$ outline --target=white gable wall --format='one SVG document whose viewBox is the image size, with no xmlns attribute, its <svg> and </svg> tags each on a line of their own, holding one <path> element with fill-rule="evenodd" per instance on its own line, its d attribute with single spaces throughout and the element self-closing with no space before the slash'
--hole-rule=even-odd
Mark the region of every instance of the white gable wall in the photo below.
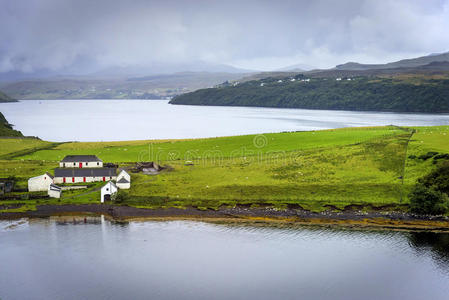
<svg viewBox="0 0 449 300">
<path fill-rule="evenodd" d="M 112 195 L 116 193 L 118 189 L 117 188 L 114 183 L 112 183 L 111 181 L 109 182 L 101 188 L 101 203 L 105 202 L 104 201 L 104 196 L 107 195 Z"/>
<path fill-rule="evenodd" d="M 124 170 L 122 170 L 117 177 L 117 181 L 118 181 L 122 178 L 124 178 L 128 181 L 131 182 L 131 178 L 129 174 Z"/>
<path fill-rule="evenodd" d="M 46 174 L 44 174 L 39 176 L 33 177 L 28 180 L 28 191 L 32 192 L 37 191 L 48 191 L 48 189 L 51 183 L 54 183 L 52 178 Z"/>
</svg>

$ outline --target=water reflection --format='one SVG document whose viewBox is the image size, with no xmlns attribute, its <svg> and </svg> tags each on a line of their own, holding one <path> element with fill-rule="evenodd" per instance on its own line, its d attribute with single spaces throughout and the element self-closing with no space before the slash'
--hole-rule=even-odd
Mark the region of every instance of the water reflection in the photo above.
<svg viewBox="0 0 449 300">
<path fill-rule="evenodd" d="M 69 217 L 22 220 L 16 223 L 0 223 L 0 238 L 0 257 L 7 258 L 0 262 L 0 298 L 5 299 L 211 299 L 373 299 L 417 299 L 447 300 L 449 292 L 449 274 L 447 260 L 448 235 L 378 231 L 344 230 L 309 227 L 243 226 L 236 224 L 213 224 L 189 221 L 114 222 L 101 217 Z M 437 266 L 434 261 L 443 262 Z"/>
<path fill-rule="evenodd" d="M 416 232 L 414 233 L 410 233 L 409 238 L 409 243 L 416 251 L 420 256 L 424 256 L 430 252 L 432 257 L 439 266 L 449 273 L 449 233 L 421 232 Z"/>
</svg>

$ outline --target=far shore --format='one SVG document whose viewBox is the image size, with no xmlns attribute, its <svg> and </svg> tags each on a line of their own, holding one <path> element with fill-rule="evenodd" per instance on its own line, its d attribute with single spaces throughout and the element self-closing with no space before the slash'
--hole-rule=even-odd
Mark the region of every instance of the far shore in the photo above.
<svg viewBox="0 0 449 300">
<path fill-rule="evenodd" d="M 104 215 L 115 221 L 134 221 L 157 220 L 163 221 L 176 220 L 191 220 L 211 222 L 242 223 L 258 224 L 273 223 L 284 225 L 310 225 L 332 227 L 379 229 L 401 231 L 426 231 L 449 232 L 449 218 L 440 216 L 419 216 L 403 212 L 383 211 L 364 212 L 357 210 L 338 212 L 327 211 L 319 213 L 296 208 L 277 210 L 270 207 L 262 208 L 251 208 L 243 206 L 238 206 L 230 208 L 221 208 L 217 210 L 201 210 L 193 207 L 185 208 L 169 208 L 149 209 L 126 206 L 119 206 L 107 204 L 85 204 L 81 205 L 38 205 L 34 211 L 18 212 L 0 212 L 0 219 L 39 218 L 45 218 L 53 216 L 67 216 Z"/>
</svg>

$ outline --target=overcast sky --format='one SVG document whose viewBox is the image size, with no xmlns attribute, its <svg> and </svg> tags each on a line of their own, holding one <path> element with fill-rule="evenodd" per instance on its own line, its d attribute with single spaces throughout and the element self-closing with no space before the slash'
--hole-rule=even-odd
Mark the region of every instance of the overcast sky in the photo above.
<svg viewBox="0 0 449 300">
<path fill-rule="evenodd" d="M 200 62 L 227 64 L 247 69 L 268 70 L 296 64 L 305 64 L 323 68 L 350 61 L 366 63 L 381 63 L 438 52 L 449 52 L 449 0 L 309 0 L 305 1 L 277 0 L 262 1 L 228 0 L 213 1 L 193 0 L 163 0 L 157 1 L 125 0 L 0 0 L 0 72 L 17 71 L 30 72 L 41 69 L 59 70 L 70 68 L 92 66 L 103 68 L 110 66 L 150 65 L 156 63 L 179 63 Z"/>
</svg>

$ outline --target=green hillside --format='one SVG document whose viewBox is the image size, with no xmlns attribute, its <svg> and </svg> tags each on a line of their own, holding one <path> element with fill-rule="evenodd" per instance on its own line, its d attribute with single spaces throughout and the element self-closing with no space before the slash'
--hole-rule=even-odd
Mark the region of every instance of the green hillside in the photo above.
<svg viewBox="0 0 449 300">
<path fill-rule="evenodd" d="M 441 113 L 449 112 L 449 79 L 413 78 L 395 78 L 365 77 L 343 78 L 307 78 L 300 74 L 294 77 L 276 78 L 269 78 L 227 85 L 209 89 L 203 89 L 190 93 L 180 95 L 171 100 L 170 104 L 205 105 L 234 106 L 248 106 L 317 109 L 369 111 L 416 112 Z"/>
<path fill-rule="evenodd" d="M 75 143 L 54 144 L 30 139 L 0 139 L 0 149 L 9 149 L 0 158 L 0 177 L 16 176 L 19 186 L 25 187 L 29 177 L 39 175 L 46 171 L 52 173 L 61 158 L 68 154 L 95 154 L 105 161 L 117 163 L 122 167 L 132 167 L 136 161 L 156 161 L 170 168 L 155 176 L 133 173 L 131 190 L 122 191 L 125 195 L 125 204 L 138 207 L 194 207 L 215 209 L 223 205 L 247 205 L 260 206 L 267 205 L 279 208 L 296 205 L 315 211 L 330 209 L 341 209 L 355 205 L 366 207 L 391 207 L 388 209 L 402 209 L 410 202 L 407 196 L 418 179 L 437 167 L 441 159 L 447 159 L 449 152 L 449 126 L 415 128 L 415 133 L 410 129 L 391 127 L 350 128 L 331 130 L 252 135 L 204 139 Z M 88 194 L 65 193 L 58 204 L 75 203 L 98 203 L 99 195 L 96 184 Z M 54 200 L 39 200 L 41 204 L 46 203 Z"/>
<path fill-rule="evenodd" d="M 8 123 L 8 122 L 2 113 L 0 111 L 0 137 L 15 136 L 23 136 L 21 132 L 13 129 L 12 125 Z"/>
</svg>

